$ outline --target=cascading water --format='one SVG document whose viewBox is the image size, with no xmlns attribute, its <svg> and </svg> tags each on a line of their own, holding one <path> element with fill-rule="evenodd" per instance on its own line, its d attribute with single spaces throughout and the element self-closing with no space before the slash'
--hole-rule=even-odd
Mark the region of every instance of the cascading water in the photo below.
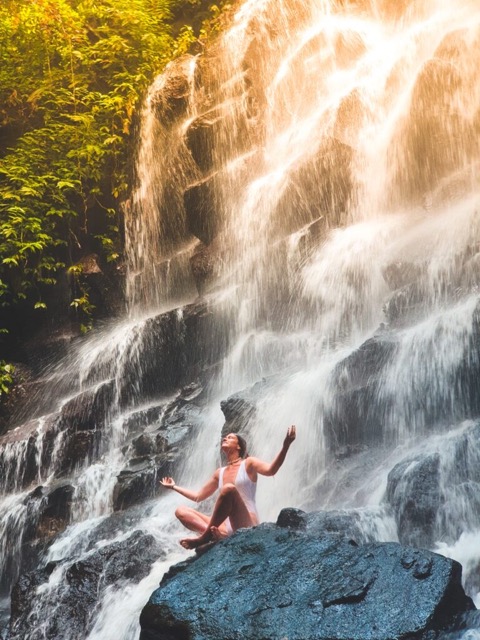
<svg viewBox="0 0 480 640">
<path fill-rule="evenodd" d="M 138 637 L 138 613 L 167 567 L 185 554 L 177 549 L 178 530 L 171 515 L 180 500 L 171 494 L 133 508 L 119 499 L 117 480 L 131 462 L 139 431 L 168 451 L 182 447 L 182 460 L 173 469 L 179 484 L 196 487 L 219 462 L 217 445 L 223 421 L 219 401 L 248 387 L 254 408 L 247 427 L 251 451 L 267 459 L 276 455 L 288 424 L 297 423 L 299 436 L 278 476 L 259 483 L 259 505 L 263 520 L 275 519 L 281 506 L 358 509 L 366 532 L 381 541 L 406 536 L 409 499 L 415 486 L 414 468 L 430 464 L 443 496 L 425 531 L 402 541 L 427 545 L 464 562 L 466 587 L 478 600 L 480 555 L 475 549 L 480 533 L 478 460 L 480 445 L 475 429 L 480 413 L 479 311 L 480 247 L 478 166 L 480 13 L 476 2 L 360 0 L 247 0 L 238 7 L 229 29 L 205 57 L 186 57 L 170 66 L 152 87 L 144 107 L 134 189 L 126 208 L 129 320 L 87 341 L 44 378 L 62 381 L 61 390 L 32 409 L 32 420 L 3 438 L 0 548 L 10 577 L 15 579 L 27 526 L 62 477 L 71 484 L 69 526 L 40 557 L 52 571 L 38 589 L 28 631 L 12 629 L 12 639 L 62 638 L 44 621 L 56 617 L 67 584 L 81 563 L 89 562 L 109 544 L 122 544 L 134 530 L 152 535 L 164 551 L 140 582 L 109 583 L 106 569 L 98 585 L 100 599 L 78 638 L 128 640 Z M 197 392 L 202 398 L 199 415 L 181 413 Z M 78 465 L 66 464 L 62 451 L 87 451 Z M 147 468 L 139 476 L 154 487 L 159 467 Z M 164 444 L 154 429 L 164 420 L 172 427 Z M 111 520 L 120 505 L 126 517 Z"/>
</svg>

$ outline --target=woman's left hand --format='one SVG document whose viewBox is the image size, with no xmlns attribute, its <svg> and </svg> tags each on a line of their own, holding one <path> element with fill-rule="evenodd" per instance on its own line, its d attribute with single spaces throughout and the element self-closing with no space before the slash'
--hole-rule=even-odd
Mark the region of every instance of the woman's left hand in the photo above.
<svg viewBox="0 0 480 640">
<path fill-rule="evenodd" d="M 297 426 L 293 425 L 287 429 L 287 434 L 284 441 L 284 445 L 286 446 L 290 446 L 295 439 L 296 437 L 296 427 Z"/>
<path fill-rule="evenodd" d="M 163 486 L 167 488 L 173 489 L 175 485 L 173 478 L 169 477 L 165 477 L 160 481 Z"/>
</svg>

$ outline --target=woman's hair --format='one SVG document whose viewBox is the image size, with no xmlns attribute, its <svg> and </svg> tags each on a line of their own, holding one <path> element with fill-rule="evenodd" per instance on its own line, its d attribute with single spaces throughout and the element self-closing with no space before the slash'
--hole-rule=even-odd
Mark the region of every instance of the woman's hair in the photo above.
<svg viewBox="0 0 480 640">
<path fill-rule="evenodd" d="M 241 458 L 243 458 L 248 457 L 247 448 L 247 443 L 245 439 L 240 435 L 239 434 L 235 434 L 237 438 L 240 449 L 239 453 Z"/>
</svg>

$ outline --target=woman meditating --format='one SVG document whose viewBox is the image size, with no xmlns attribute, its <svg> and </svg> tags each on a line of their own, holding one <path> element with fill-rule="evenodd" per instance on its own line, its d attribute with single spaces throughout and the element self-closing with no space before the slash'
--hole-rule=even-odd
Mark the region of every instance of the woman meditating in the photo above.
<svg viewBox="0 0 480 640">
<path fill-rule="evenodd" d="M 161 482 L 163 486 L 175 491 L 189 499 L 198 503 L 211 496 L 219 488 L 219 494 L 210 517 L 192 508 L 183 506 L 177 508 L 175 515 L 187 529 L 199 533 L 199 537 L 183 538 L 180 543 L 185 549 L 198 549 L 210 542 L 227 536 L 240 528 L 250 527 L 259 523 L 255 500 L 257 475 L 274 476 L 283 463 L 289 448 L 296 436 L 296 427 L 292 425 L 288 429 L 281 450 L 271 463 L 246 455 L 246 442 L 240 435 L 232 433 L 222 438 L 221 449 L 227 459 L 227 465 L 217 469 L 209 481 L 196 492 L 177 486 L 172 477 L 164 477 Z"/>
</svg>

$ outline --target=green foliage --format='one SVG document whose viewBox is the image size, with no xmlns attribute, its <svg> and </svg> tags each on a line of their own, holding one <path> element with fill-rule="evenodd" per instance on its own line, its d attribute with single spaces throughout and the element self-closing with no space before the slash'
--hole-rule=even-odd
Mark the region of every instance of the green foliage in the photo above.
<svg viewBox="0 0 480 640">
<path fill-rule="evenodd" d="M 15 369 L 13 365 L 0 360 L 0 399 L 9 392 L 12 385 L 13 385 L 14 379 L 13 377 Z"/>
<path fill-rule="evenodd" d="M 85 238 L 97 243 L 95 248 L 107 262 L 117 260 L 120 254 L 119 231 L 115 211 L 117 202 L 128 192 L 127 161 L 131 151 L 129 139 L 134 111 L 144 90 L 170 59 L 187 51 L 196 36 L 191 26 L 185 24 L 173 36 L 172 25 L 174 12 L 205 9 L 205 0 L 3 0 L 0 9 L 0 138 L 7 140 L 7 149 L 0 149 L 0 305 L 13 304 L 26 298 L 37 308 L 43 308 L 42 289 L 55 283 L 59 273 L 78 259 Z M 90 237 L 89 223 L 96 214 L 111 220 L 101 232 Z M 82 295 L 75 298 L 77 305 L 87 308 Z"/>
</svg>

